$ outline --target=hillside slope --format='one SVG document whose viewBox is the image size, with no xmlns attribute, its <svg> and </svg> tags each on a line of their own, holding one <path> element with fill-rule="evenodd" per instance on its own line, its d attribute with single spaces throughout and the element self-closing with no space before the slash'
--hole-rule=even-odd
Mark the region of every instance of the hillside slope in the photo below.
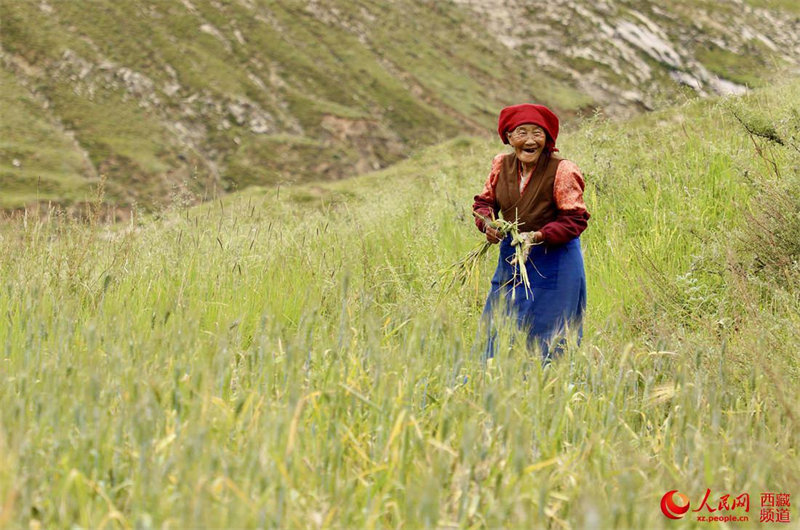
<svg viewBox="0 0 800 530">
<path fill-rule="evenodd" d="M 447 268 L 481 241 L 470 214 L 471 196 L 481 188 L 493 155 L 508 148 L 495 141 L 461 137 L 423 150 L 390 168 L 344 181 L 246 189 L 199 206 L 138 217 L 116 226 L 76 222 L 57 215 L 41 219 L 4 214 L 0 223 L 0 507 L 0 527 L 18 528 L 575 528 L 671 529 L 696 526 L 704 494 L 718 516 L 760 517 L 763 492 L 797 492 L 800 473 L 800 239 L 800 85 L 795 80 L 739 98 L 693 102 L 619 123 L 596 118 L 559 140 L 560 153 L 578 163 L 585 174 L 590 225 L 581 237 L 590 292 L 583 341 L 545 369 L 512 330 L 500 327 L 496 359 L 482 360 L 485 335 L 476 331 L 497 251 L 492 249 L 470 283 L 448 287 Z M 661 513 L 658 502 L 672 488 L 688 496 L 693 509 L 678 524 Z M 749 494 L 749 508 L 722 509 L 722 501 Z"/>
<path fill-rule="evenodd" d="M 490 134 L 498 108 L 513 101 L 536 100 L 549 104 L 567 118 L 574 112 L 599 108 L 620 115 L 652 107 L 687 88 L 700 94 L 742 91 L 744 84 L 758 85 L 773 67 L 796 66 L 800 63 L 800 18 L 791 3 L 681 1 L 664 8 L 655 2 L 596 3 L 561 0 L 541 9 L 526 3 L 398 0 L 379 4 L 354 0 L 317 1 L 199 0 L 133 2 L 0 0 L 0 110 L 0 207 L 16 207 L 38 201 L 76 202 L 84 199 L 101 174 L 108 177 L 107 198 L 121 204 L 137 202 L 146 206 L 201 199 L 253 184 L 270 184 L 349 176 L 392 164 L 420 148 L 459 134 Z"/>
</svg>

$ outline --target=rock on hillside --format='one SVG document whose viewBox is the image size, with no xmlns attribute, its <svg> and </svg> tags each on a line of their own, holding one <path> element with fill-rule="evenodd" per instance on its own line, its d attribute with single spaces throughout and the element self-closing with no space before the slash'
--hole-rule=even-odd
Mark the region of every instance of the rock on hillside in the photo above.
<svg viewBox="0 0 800 530">
<path fill-rule="evenodd" d="M 738 92 L 767 80 L 771 69 L 800 65 L 800 20 L 797 9 L 758 7 L 779 0 L 676 1 L 667 6 L 651 2 L 581 2 L 565 0 L 532 3 L 521 0 L 393 0 L 379 3 L 356 0 L 144 0 L 137 2 L 46 0 L 0 0 L 0 110 L 0 207 L 16 207 L 37 201 L 80 202 L 101 175 L 107 176 L 108 200 L 149 206 L 208 198 L 229 189 L 291 181 L 350 176 L 394 163 L 420 147 L 460 134 L 490 134 L 499 107 L 514 102 L 535 100 L 554 106 L 564 117 L 600 109 L 613 116 L 642 111 L 685 90 L 699 94 Z"/>
<path fill-rule="evenodd" d="M 551 0 L 546 3 L 520 0 L 454 0 L 486 21 L 487 27 L 511 51 L 519 52 L 526 66 L 561 76 L 572 86 L 589 95 L 609 114 L 626 114 L 638 108 L 650 109 L 663 94 L 672 92 L 675 84 L 682 85 L 701 95 L 741 94 L 781 65 L 797 68 L 800 60 L 800 4 L 792 11 L 770 10 L 753 6 L 742 0 L 713 1 L 681 0 L 667 3 L 647 1 L 630 2 Z"/>
</svg>

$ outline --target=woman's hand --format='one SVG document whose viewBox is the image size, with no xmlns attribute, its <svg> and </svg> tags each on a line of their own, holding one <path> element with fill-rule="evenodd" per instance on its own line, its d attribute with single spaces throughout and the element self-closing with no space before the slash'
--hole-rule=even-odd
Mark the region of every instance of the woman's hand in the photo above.
<svg viewBox="0 0 800 530">
<path fill-rule="evenodd" d="M 521 244 L 523 249 L 523 262 L 527 260 L 529 254 L 532 246 L 541 244 L 545 240 L 543 235 L 539 230 L 534 232 L 526 232 L 520 233 L 519 239 L 512 242 L 512 247 Z M 517 259 L 516 254 L 510 263 L 515 266 Z"/>
<path fill-rule="evenodd" d="M 486 224 L 485 230 L 486 238 L 488 242 L 492 244 L 496 244 L 502 241 L 503 237 L 501 232 L 493 227 Z"/>
</svg>

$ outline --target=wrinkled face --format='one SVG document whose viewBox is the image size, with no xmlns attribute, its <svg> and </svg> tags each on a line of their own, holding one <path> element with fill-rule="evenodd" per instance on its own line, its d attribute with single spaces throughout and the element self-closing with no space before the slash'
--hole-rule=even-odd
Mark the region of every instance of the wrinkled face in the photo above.
<svg viewBox="0 0 800 530">
<path fill-rule="evenodd" d="M 507 132 L 507 137 L 511 146 L 515 149 L 516 155 L 519 160 L 525 164 L 530 164 L 536 162 L 541 154 L 545 146 L 547 137 L 544 129 L 539 126 L 532 124 L 524 124 L 517 127 L 512 131 Z"/>
</svg>

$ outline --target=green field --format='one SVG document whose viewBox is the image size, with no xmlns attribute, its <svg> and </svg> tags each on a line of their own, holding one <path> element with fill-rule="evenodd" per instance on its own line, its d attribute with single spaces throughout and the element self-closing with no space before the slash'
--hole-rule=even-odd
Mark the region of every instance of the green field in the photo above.
<svg viewBox="0 0 800 530">
<path fill-rule="evenodd" d="M 256 188 L 190 209 L 172 209 L 113 226 L 75 222 L 55 209 L 46 221 L 14 215 L 0 224 L 0 528 L 673 528 L 730 528 L 736 525 L 699 523 L 692 512 L 680 523 L 669 521 L 658 507 L 664 493 L 675 488 L 689 496 L 693 510 L 710 488 L 712 503 L 724 495 L 751 494 L 750 519 L 758 523 L 761 492 L 791 493 L 791 523 L 798 523 L 800 419 L 800 237 L 800 87 L 791 81 L 737 100 L 698 101 L 626 122 L 591 120 L 559 141 L 560 150 L 584 169 L 591 223 L 582 239 L 589 283 L 589 308 L 583 342 L 544 370 L 507 331 L 493 363 L 481 363 L 477 324 L 494 263 L 489 258 L 474 281 L 462 288 L 443 288 L 447 267 L 482 241 L 470 218 L 471 196 L 479 191 L 500 143 L 459 137 L 382 171 L 342 182 Z"/>
</svg>

